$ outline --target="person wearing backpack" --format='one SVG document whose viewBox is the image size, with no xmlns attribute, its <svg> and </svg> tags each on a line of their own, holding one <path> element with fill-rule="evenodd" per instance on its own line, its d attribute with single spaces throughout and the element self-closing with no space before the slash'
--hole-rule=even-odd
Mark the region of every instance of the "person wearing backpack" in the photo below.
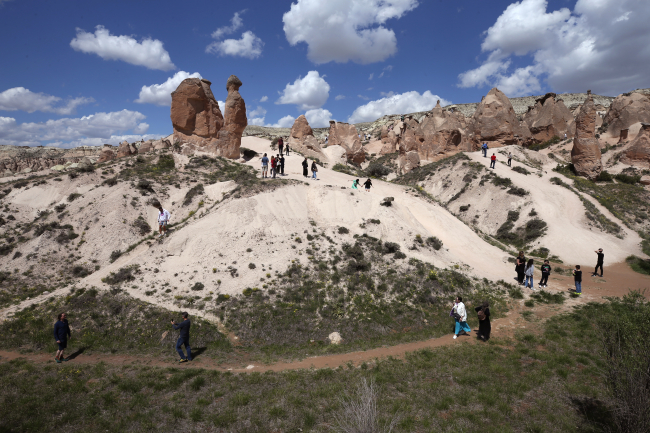
<svg viewBox="0 0 650 433">
<path fill-rule="evenodd" d="M 485 341 L 489 340 L 491 331 L 490 315 L 489 304 L 487 300 L 482 303 L 482 305 L 474 308 L 477 313 L 479 321 L 479 328 L 477 334 L 477 338 Z"/>
<path fill-rule="evenodd" d="M 453 339 L 457 339 L 458 335 L 462 335 L 461 333 L 469 335 L 471 329 L 467 323 L 467 314 L 465 305 L 462 301 L 462 297 L 458 296 L 456 299 L 455 304 L 452 310 L 452 314 L 455 320 L 455 331 Z"/>
<path fill-rule="evenodd" d="M 534 270 L 534 261 L 533 259 L 529 259 L 525 269 L 525 287 L 529 287 L 530 289 L 534 291 L 534 284 L 533 280 Z"/>
</svg>

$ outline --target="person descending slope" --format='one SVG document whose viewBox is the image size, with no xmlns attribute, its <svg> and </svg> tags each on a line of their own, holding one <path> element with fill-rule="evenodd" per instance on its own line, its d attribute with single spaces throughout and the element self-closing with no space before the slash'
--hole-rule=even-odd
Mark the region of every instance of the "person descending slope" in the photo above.
<svg viewBox="0 0 650 433">
<path fill-rule="evenodd" d="M 159 237 L 161 237 L 165 235 L 167 231 L 170 218 L 170 214 L 167 210 L 162 208 L 159 204 L 158 208 L 159 212 L 158 218 L 159 230 Z"/>
<path fill-rule="evenodd" d="M 359 179 L 357 179 L 353 181 L 352 188 L 353 189 L 357 190 L 360 183 Z"/>
<path fill-rule="evenodd" d="M 495 153 L 492 154 L 491 159 L 490 168 L 495 169 L 496 157 Z"/>
<path fill-rule="evenodd" d="M 369 192 L 372 185 L 372 182 L 370 178 L 368 178 L 364 183 L 366 193 L 367 192 Z"/>
</svg>

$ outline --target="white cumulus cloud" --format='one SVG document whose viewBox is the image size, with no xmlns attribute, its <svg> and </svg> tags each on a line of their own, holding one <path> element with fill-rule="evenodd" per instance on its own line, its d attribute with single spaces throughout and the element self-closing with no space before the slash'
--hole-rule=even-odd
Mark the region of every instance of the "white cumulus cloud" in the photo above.
<svg viewBox="0 0 650 433">
<path fill-rule="evenodd" d="M 180 84 L 184 80 L 188 78 L 202 78 L 198 72 L 191 74 L 184 71 L 179 71 L 169 78 L 162 84 L 155 84 L 148 86 L 142 86 L 139 96 L 134 102 L 141 103 L 149 103 L 161 106 L 171 106 L 171 94 Z"/>
<path fill-rule="evenodd" d="M 342 100 L 346 98 L 346 96 L 344 95 L 337 95 L 335 98 L 336 101 Z"/>
<path fill-rule="evenodd" d="M 83 97 L 71 98 L 61 104 L 62 98 L 42 93 L 35 93 L 23 87 L 17 87 L 6 90 L 0 94 L 0 110 L 9 111 L 21 110 L 30 113 L 37 111 L 54 113 L 64 115 L 69 115 L 75 112 L 76 108 L 80 105 L 96 102 L 93 98 L 87 98 Z"/>
<path fill-rule="evenodd" d="M 428 91 L 421 94 L 416 91 L 411 91 L 400 94 L 392 94 L 379 100 L 371 101 L 364 105 L 357 107 L 349 118 L 348 122 L 353 123 L 366 122 L 373 121 L 385 115 L 394 114 L 403 114 L 415 112 L 431 110 L 436 104 L 437 100 L 440 100 L 442 105 L 447 105 L 451 103 Z"/>
<path fill-rule="evenodd" d="M 77 51 L 96 54 L 106 60 L 121 60 L 131 64 L 164 71 L 176 69 L 170 58 L 169 53 L 165 50 L 161 41 L 148 38 L 144 39 L 140 42 L 130 36 L 119 36 L 111 35 L 109 30 L 100 25 L 96 29 L 95 33 L 90 33 L 78 28 L 76 37 L 70 42 L 70 46 Z"/>
<path fill-rule="evenodd" d="M 328 110 L 321 108 L 306 111 L 304 114 L 311 127 L 317 128 L 329 126 L 329 121 L 332 120 L 332 113 Z"/>
<path fill-rule="evenodd" d="M 564 8 L 554 11 L 548 11 L 548 0 L 523 0 L 508 6 L 486 33 L 480 49 L 489 55 L 480 67 L 459 74 L 459 87 L 497 86 L 510 96 L 518 96 L 540 91 L 545 80 L 551 90 L 559 92 L 592 90 L 597 93 L 615 95 L 634 88 L 647 86 L 647 69 L 650 62 L 650 51 L 647 47 L 650 39 L 650 9 L 645 2 L 638 0 L 577 0 L 573 9 Z M 509 70 L 517 56 L 523 59 L 516 62 L 517 68 L 513 71 Z"/>
<path fill-rule="evenodd" d="M 308 58 L 318 64 L 333 61 L 343 63 L 350 61 L 361 64 L 365 64 L 383 61 L 397 52 L 397 41 L 394 31 L 383 26 L 391 19 L 398 19 L 418 6 L 418 0 L 329 0 L 325 2 L 318 0 L 297 0 L 283 16 L 285 36 L 292 47 L 304 41 L 308 47 Z"/>
<path fill-rule="evenodd" d="M 241 39 L 227 39 L 223 41 L 216 41 L 212 43 L 206 48 L 206 52 L 218 54 L 222 56 L 234 56 L 243 57 L 251 59 L 257 58 L 261 55 L 264 42 L 251 31 L 247 31 L 242 34 Z"/>
<path fill-rule="evenodd" d="M 283 128 L 290 128 L 292 127 L 294 123 L 296 118 L 294 116 L 288 115 L 283 117 L 276 123 L 274 124 L 270 124 L 264 125 L 268 127 Z"/>
<path fill-rule="evenodd" d="M 236 12 L 231 20 L 231 25 L 218 28 L 215 32 L 212 33 L 212 37 L 217 40 L 221 39 L 225 35 L 233 33 L 237 30 L 243 26 L 243 19 L 239 16 L 245 12 L 244 10 L 242 11 Z"/>
<path fill-rule="evenodd" d="M 260 102 L 264 102 L 268 101 L 268 96 L 263 96 L 260 100 Z"/>
<path fill-rule="evenodd" d="M 287 84 L 279 99 L 276 104 L 297 104 L 301 110 L 308 110 L 322 107 L 328 99 L 330 87 L 329 84 L 325 81 L 324 76 L 320 76 L 318 71 L 309 71 L 304 78 L 300 77 L 292 83 Z"/>
</svg>

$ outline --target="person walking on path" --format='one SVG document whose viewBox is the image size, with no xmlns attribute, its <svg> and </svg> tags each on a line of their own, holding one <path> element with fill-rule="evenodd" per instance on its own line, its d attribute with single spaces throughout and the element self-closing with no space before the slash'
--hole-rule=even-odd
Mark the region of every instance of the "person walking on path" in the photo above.
<svg viewBox="0 0 650 433">
<path fill-rule="evenodd" d="M 549 278 L 551 271 L 551 267 L 549 263 L 549 260 L 544 260 L 544 264 L 541 267 L 542 277 L 539 286 L 540 288 L 544 288 L 547 287 L 548 278 Z"/>
<path fill-rule="evenodd" d="M 458 296 L 456 299 L 455 304 L 453 308 L 452 313 L 457 313 L 454 314 L 455 324 L 455 333 L 453 339 L 456 339 L 461 332 L 468 335 L 471 331 L 471 329 L 467 323 L 467 314 L 465 306 L 462 301 L 462 297 Z"/>
<path fill-rule="evenodd" d="M 495 169 L 496 157 L 495 153 L 493 153 L 492 157 L 491 155 L 491 160 L 490 167 L 491 169 Z"/>
<path fill-rule="evenodd" d="M 308 176 L 308 168 L 309 166 L 307 158 L 305 157 L 302 163 L 303 171 L 303 177 L 307 178 Z"/>
<path fill-rule="evenodd" d="M 282 155 L 282 153 L 280 153 L 279 158 L 280 175 L 284 175 L 284 169 L 285 159 Z"/>
<path fill-rule="evenodd" d="M 269 160 L 266 153 L 265 152 L 261 160 L 262 170 L 262 178 L 267 178 L 268 176 L 267 174 L 268 170 L 268 166 Z"/>
<path fill-rule="evenodd" d="M 158 207 L 159 212 L 158 216 L 159 232 L 159 237 L 161 237 L 165 235 L 167 231 L 170 217 L 170 215 L 169 211 L 165 209 L 160 205 Z"/>
<path fill-rule="evenodd" d="M 312 173 L 312 177 L 313 179 L 317 179 L 317 174 L 318 170 L 317 165 L 315 161 L 312 161 L 311 168 Z"/>
<path fill-rule="evenodd" d="M 271 156 L 271 170 L 272 178 L 276 178 L 277 164 L 277 160 L 273 157 L 275 156 Z"/>
<path fill-rule="evenodd" d="M 474 308 L 477 313 L 479 321 L 479 328 L 477 332 L 477 338 L 485 341 L 489 340 L 491 331 L 490 315 L 489 304 L 487 300 L 482 303 L 482 305 Z"/>
<path fill-rule="evenodd" d="M 526 280 L 525 287 L 529 287 L 530 289 L 534 291 L 535 290 L 534 285 L 533 279 L 534 271 L 534 261 L 533 259 L 529 259 L 525 269 L 525 278 Z"/>
<path fill-rule="evenodd" d="M 289 152 L 290 148 L 289 149 L 289 145 L 288 142 L 285 146 L 285 155 L 288 156 L 289 156 Z"/>
<path fill-rule="evenodd" d="M 182 313 L 183 321 L 177 325 L 172 319 L 171 323 L 174 330 L 180 330 L 179 340 L 177 340 L 176 349 L 180 356 L 180 363 L 187 362 L 192 360 L 190 343 L 189 342 L 189 333 L 191 325 L 191 321 L 189 320 L 187 311 Z M 187 352 L 187 357 L 184 355 L 181 345 L 184 345 Z"/>
<path fill-rule="evenodd" d="M 55 340 L 58 345 L 58 349 L 55 356 L 55 361 L 58 363 L 64 362 L 69 360 L 68 358 L 64 358 L 64 352 L 67 347 L 67 343 L 68 339 L 71 339 L 71 334 L 68 322 L 66 313 L 62 313 L 58 315 L 57 321 L 54 326 L 54 336 Z"/>
<path fill-rule="evenodd" d="M 603 268 L 604 258 L 603 249 L 601 248 L 595 251 L 597 255 L 597 263 L 594 272 L 591 276 L 598 276 L 598 268 L 600 268 L 600 277 L 603 277 Z"/>
<path fill-rule="evenodd" d="M 357 179 L 353 181 L 352 188 L 353 189 L 357 190 L 360 183 L 359 179 Z"/>
<path fill-rule="evenodd" d="M 282 138 L 281 136 L 278 140 L 278 145 L 279 153 L 282 154 L 283 152 L 284 143 Z"/>
<path fill-rule="evenodd" d="M 483 157 L 487 157 L 487 153 L 488 147 L 487 142 L 484 142 L 482 145 L 482 149 Z"/>
<path fill-rule="evenodd" d="M 575 292 L 577 295 L 581 295 L 582 291 L 581 292 L 582 272 L 580 269 L 580 265 L 576 265 L 575 268 L 572 273 L 574 277 L 575 288 Z"/>
<path fill-rule="evenodd" d="M 524 276 L 525 270 L 526 258 L 523 251 L 519 251 L 519 255 L 516 259 L 516 266 L 515 270 L 517 273 L 517 280 L 519 285 L 523 285 L 524 283 Z"/>
<path fill-rule="evenodd" d="M 512 154 L 510 151 L 508 154 L 507 164 L 510 168 L 511 166 Z"/>
<path fill-rule="evenodd" d="M 367 192 L 369 192 L 372 185 L 372 182 L 370 178 L 368 178 L 364 183 L 366 193 Z"/>
</svg>

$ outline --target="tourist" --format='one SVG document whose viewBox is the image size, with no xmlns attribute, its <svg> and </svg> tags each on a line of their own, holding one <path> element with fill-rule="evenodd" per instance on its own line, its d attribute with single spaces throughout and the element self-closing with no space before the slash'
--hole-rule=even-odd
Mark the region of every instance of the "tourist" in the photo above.
<svg viewBox="0 0 650 433">
<path fill-rule="evenodd" d="M 303 177 L 307 178 L 308 176 L 308 169 L 309 165 L 306 157 L 305 157 L 302 163 L 303 171 Z"/>
<path fill-rule="evenodd" d="M 517 280 L 519 285 L 523 285 L 524 283 L 524 274 L 525 268 L 526 258 L 523 251 L 519 251 L 519 255 L 516 259 L 516 267 L 515 269 L 517 273 Z"/>
<path fill-rule="evenodd" d="M 191 325 L 187 312 L 182 312 L 183 321 L 177 325 L 172 319 L 171 323 L 174 330 L 180 330 L 179 340 L 177 340 L 176 349 L 180 356 L 180 363 L 188 362 L 192 360 L 191 352 L 191 348 L 189 342 L 189 333 Z M 184 355 L 181 345 L 184 345 L 187 352 L 187 357 Z"/>
<path fill-rule="evenodd" d="M 489 304 L 487 300 L 483 302 L 481 306 L 475 307 L 475 310 L 478 314 L 479 324 L 479 328 L 477 334 L 477 338 L 485 341 L 489 340 L 491 331 L 490 315 Z"/>
<path fill-rule="evenodd" d="M 547 287 L 548 278 L 549 278 L 551 271 L 551 267 L 549 263 L 549 260 L 546 259 L 541 267 L 542 277 L 539 286 L 540 288 Z"/>
<path fill-rule="evenodd" d="M 271 159 L 271 170 L 272 178 L 275 178 L 276 176 L 277 161 L 276 160 L 272 154 Z"/>
<path fill-rule="evenodd" d="M 261 159 L 262 169 L 262 178 L 266 178 L 267 177 L 268 167 L 269 160 L 266 153 L 265 153 Z"/>
<path fill-rule="evenodd" d="M 455 304 L 452 311 L 454 313 L 455 325 L 455 331 L 453 339 L 457 339 L 458 335 L 469 334 L 471 331 L 471 329 L 467 323 L 467 314 L 465 306 L 462 301 L 462 297 L 458 296 L 456 299 Z"/>
<path fill-rule="evenodd" d="M 58 315 L 57 321 L 54 326 L 54 336 L 55 340 L 58 345 L 58 349 L 55 356 L 55 361 L 58 363 L 69 360 L 69 358 L 64 358 L 64 352 L 67 347 L 67 340 L 71 338 L 71 334 L 69 325 L 67 319 L 67 313 L 62 313 Z"/>
<path fill-rule="evenodd" d="M 529 287 L 530 289 L 534 291 L 534 284 L 533 280 L 534 270 L 534 261 L 533 259 L 529 259 L 525 269 L 525 277 L 526 281 L 525 283 L 525 287 Z"/>
<path fill-rule="evenodd" d="M 600 268 L 600 277 L 603 277 L 603 266 L 604 258 L 603 249 L 601 248 L 595 251 L 597 255 L 597 263 L 594 272 L 591 276 L 598 276 L 598 268 Z"/>
<path fill-rule="evenodd" d="M 312 161 L 311 168 L 312 173 L 312 177 L 313 179 L 317 179 L 317 174 L 318 170 L 317 165 L 315 161 Z"/>
<path fill-rule="evenodd" d="M 495 169 L 496 157 L 495 153 L 492 154 L 491 159 L 490 168 Z"/>
<path fill-rule="evenodd" d="M 278 143 L 278 148 L 281 155 L 283 152 L 284 143 L 282 138 L 281 136 L 278 140 L 277 145 Z"/>
<path fill-rule="evenodd" d="M 285 159 L 282 155 L 282 153 L 281 152 L 278 158 L 279 160 L 279 164 L 280 174 L 283 175 L 284 175 L 284 169 Z"/>
<path fill-rule="evenodd" d="M 508 154 L 507 165 L 510 167 L 511 166 L 512 154 L 510 151 Z"/>
<path fill-rule="evenodd" d="M 353 189 L 357 190 L 360 183 L 359 179 L 357 179 L 353 181 L 352 188 Z"/>
<path fill-rule="evenodd" d="M 366 193 L 367 192 L 369 192 L 372 185 L 372 182 L 370 178 L 368 178 L 364 183 Z"/>
<path fill-rule="evenodd" d="M 169 211 L 165 209 L 160 205 L 158 207 L 159 213 L 158 217 L 159 231 L 159 237 L 161 237 L 165 235 L 167 231 L 170 217 L 170 215 Z"/>
<path fill-rule="evenodd" d="M 482 145 L 482 149 L 483 157 L 487 157 L 487 153 L 488 147 L 487 142 L 484 142 Z"/>
<path fill-rule="evenodd" d="M 572 273 L 574 277 L 575 288 L 575 292 L 577 295 L 581 295 L 582 270 L 581 272 L 580 268 L 580 265 L 576 265 L 575 268 Z"/>
<path fill-rule="evenodd" d="M 329 144 L 328 143 L 328 140 L 329 136 L 327 135 L 325 139 L 325 145 Z"/>
<path fill-rule="evenodd" d="M 289 146 L 288 142 L 285 146 L 285 155 L 288 156 L 289 156 Z"/>
</svg>

